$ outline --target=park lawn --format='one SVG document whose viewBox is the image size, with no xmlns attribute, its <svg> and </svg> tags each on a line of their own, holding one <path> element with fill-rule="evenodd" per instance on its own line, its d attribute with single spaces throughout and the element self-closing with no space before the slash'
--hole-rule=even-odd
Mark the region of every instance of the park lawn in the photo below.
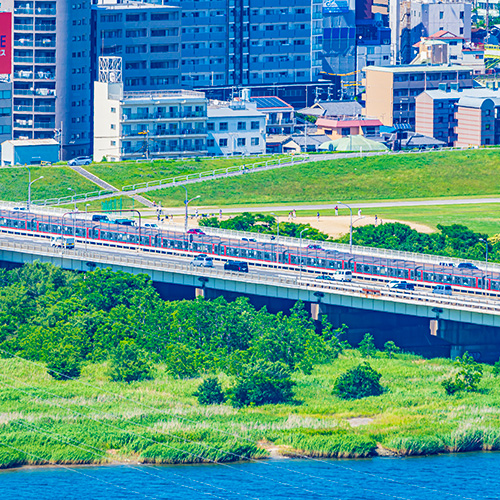
<svg viewBox="0 0 500 500">
<path fill-rule="evenodd" d="M 279 158 L 279 156 L 253 156 L 242 158 L 225 158 L 203 159 L 197 161 L 193 159 L 181 160 L 156 160 L 148 162 L 144 161 L 139 162 L 133 161 L 105 163 L 93 163 L 83 168 L 117 188 L 121 189 L 125 186 L 194 173 L 235 166 L 251 164 Z"/>
<path fill-rule="evenodd" d="M 31 193 L 31 200 L 37 200 L 58 197 L 64 197 L 73 195 L 69 188 L 75 189 L 76 193 L 82 193 L 99 191 L 101 188 L 92 182 L 76 173 L 68 167 L 64 166 L 58 166 L 36 167 L 30 167 L 32 181 L 41 176 L 45 177 L 32 184 Z M 28 196 L 28 171 L 23 167 L 9 167 L 0 169 L 0 199 L 8 201 L 26 201 Z"/>
<path fill-rule="evenodd" d="M 149 209 L 150 208 L 129 196 L 120 196 L 116 197 L 104 198 L 100 200 L 84 201 L 77 203 L 78 210 L 82 212 L 88 211 L 88 212 L 105 210 L 109 210 L 110 206 L 114 209 L 120 209 L 120 199 L 121 201 L 121 209 L 139 209 L 137 210 Z M 63 208 L 71 208 L 73 204 L 66 204 Z M 109 205 L 110 201 L 111 205 Z"/>
<path fill-rule="evenodd" d="M 266 455 L 261 443 L 279 447 L 283 453 L 294 456 L 295 452 L 313 456 L 367 456 L 375 452 L 377 444 L 401 454 L 413 454 L 480 449 L 500 449 L 500 387 L 489 366 L 484 365 L 484 375 L 479 392 L 446 396 L 440 382 L 453 371 L 452 361 L 445 359 L 426 360 L 410 354 L 398 354 L 394 360 L 381 353 L 367 361 L 382 374 L 381 384 L 387 389 L 383 396 L 345 401 L 332 395 L 332 387 L 339 374 L 363 361 L 358 351 L 347 351 L 334 362 L 316 367 L 311 375 L 295 374 L 297 403 L 235 409 L 228 405 L 200 406 L 192 395 L 202 379 L 174 379 L 166 373 L 162 365 L 157 366 L 155 380 L 130 383 L 110 383 L 106 376 L 106 364 L 90 364 L 85 367 L 81 379 L 63 382 L 53 381 L 42 365 L 35 365 L 20 359 L 0 359 L 0 430 L 2 442 L 59 463 L 100 463 L 120 461 L 171 463 L 258 458 Z M 43 462 L 0 445 L 0 467 Z M 351 426 L 348 419 L 366 417 L 365 425 Z M 227 388 L 233 382 L 227 376 L 219 375 L 223 387 Z M 82 443 L 96 448 L 82 450 Z"/>
<path fill-rule="evenodd" d="M 468 150 L 464 151 L 449 151 L 341 159 L 300 164 L 284 168 L 190 185 L 189 196 L 201 196 L 200 204 L 214 207 L 227 206 L 293 203 L 336 203 L 337 199 L 348 202 L 358 201 L 435 198 L 444 198 L 460 196 L 491 196 L 500 194 L 500 154 L 495 150 Z M 154 198 L 165 206 L 180 206 L 179 197 L 174 190 L 167 188 L 154 192 Z"/>
</svg>

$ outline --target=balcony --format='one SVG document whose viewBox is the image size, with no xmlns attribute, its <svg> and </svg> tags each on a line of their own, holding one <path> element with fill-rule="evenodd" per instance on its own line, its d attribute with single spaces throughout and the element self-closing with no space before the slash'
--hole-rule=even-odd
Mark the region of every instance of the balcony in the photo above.
<svg viewBox="0 0 500 500">
<path fill-rule="evenodd" d="M 35 63 L 40 64 L 55 64 L 56 62 L 56 61 L 55 57 L 36 57 L 35 59 Z"/>
<path fill-rule="evenodd" d="M 40 16 L 55 16 L 56 14 L 56 9 L 54 8 L 36 8 L 35 11 L 35 15 Z"/>
<path fill-rule="evenodd" d="M 205 128 L 198 128 L 194 129 L 186 128 L 187 129 L 182 129 L 181 132 L 182 135 L 203 135 L 207 133 L 207 129 Z"/>
<path fill-rule="evenodd" d="M 15 8 L 14 11 L 14 15 L 33 15 L 33 8 Z"/>
<path fill-rule="evenodd" d="M 41 40 L 36 40 L 35 43 L 35 47 L 50 48 L 55 48 L 56 46 L 55 40 L 47 39 L 43 39 Z"/>
<path fill-rule="evenodd" d="M 37 129 L 54 129 L 55 127 L 55 121 L 45 122 L 46 121 L 40 122 L 36 122 L 35 120 L 34 128 Z"/>
<path fill-rule="evenodd" d="M 24 95 L 34 95 L 34 90 L 32 89 L 14 89 L 13 91 L 13 95 L 15 96 Z"/>
<path fill-rule="evenodd" d="M 33 62 L 33 57 L 31 56 L 14 56 L 14 62 L 17 63 L 32 64 Z"/>
<path fill-rule="evenodd" d="M 33 124 L 33 120 L 15 120 L 13 126 L 14 124 L 14 128 L 32 128 Z"/>
<path fill-rule="evenodd" d="M 34 111 L 37 113 L 55 113 L 55 106 L 35 106 Z"/>
<path fill-rule="evenodd" d="M 30 105 L 18 105 L 14 106 L 14 111 L 17 112 L 31 112 L 33 111 L 33 107 Z"/>
<path fill-rule="evenodd" d="M 35 74 L 35 79 L 40 80 L 55 80 L 55 74 L 48 71 L 36 71 Z"/>
<path fill-rule="evenodd" d="M 32 79 L 33 75 L 33 72 L 28 70 L 24 71 L 20 70 L 22 71 L 15 71 L 14 74 L 14 78 L 23 79 Z"/>
<path fill-rule="evenodd" d="M 48 32 L 46 31 L 51 31 L 55 32 L 56 30 L 56 25 L 54 24 L 37 24 L 39 25 L 35 25 L 35 31 L 43 31 Z"/>
<path fill-rule="evenodd" d="M 55 97 L 56 93 L 55 89 L 39 88 L 35 90 L 35 94 L 38 96 L 42 96 Z"/>
<path fill-rule="evenodd" d="M 14 42 L 14 47 L 32 47 L 33 45 L 33 40 L 28 39 L 24 39 L 20 38 L 22 39 L 15 39 Z"/>
<path fill-rule="evenodd" d="M 14 31 L 33 31 L 33 24 L 14 24 Z"/>
</svg>

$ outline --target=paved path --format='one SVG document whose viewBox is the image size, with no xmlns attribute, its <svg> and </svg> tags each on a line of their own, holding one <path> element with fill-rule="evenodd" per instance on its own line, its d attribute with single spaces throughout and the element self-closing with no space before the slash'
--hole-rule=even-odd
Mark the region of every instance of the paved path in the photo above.
<svg viewBox="0 0 500 500">
<path fill-rule="evenodd" d="M 87 171 L 83 168 L 79 166 L 70 166 L 70 168 L 78 174 L 82 176 L 101 187 L 102 189 L 109 190 L 116 192 L 120 191 L 119 189 Z"/>
<path fill-rule="evenodd" d="M 404 207 L 427 206 L 456 205 L 491 204 L 500 203 L 500 198 L 473 198 L 451 199 L 419 200 L 379 202 L 351 203 L 350 205 L 352 209 L 365 208 L 385 208 Z M 334 209 L 337 203 L 327 204 L 317 203 L 304 205 L 300 204 L 292 205 L 268 206 L 238 207 L 222 208 L 222 212 L 225 214 L 248 212 L 289 212 L 293 210 L 301 211 L 305 210 L 312 211 L 320 211 L 330 209 Z M 214 213 L 220 209 L 213 207 L 197 207 L 200 213 Z M 180 208 L 164 208 L 164 212 L 175 214 L 180 214 L 184 213 L 184 207 Z M 341 209 L 346 207 L 339 206 Z"/>
</svg>

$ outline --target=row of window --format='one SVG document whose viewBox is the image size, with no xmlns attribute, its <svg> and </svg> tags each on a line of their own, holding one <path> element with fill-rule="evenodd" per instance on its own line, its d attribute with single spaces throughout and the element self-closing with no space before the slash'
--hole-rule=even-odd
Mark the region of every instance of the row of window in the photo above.
<svg viewBox="0 0 500 500">
<path fill-rule="evenodd" d="M 237 123 L 237 131 L 243 131 L 247 130 L 247 122 L 242 121 Z M 258 130 L 260 127 L 259 121 L 251 121 L 250 126 L 250 130 Z M 219 131 L 228 131 L 228 122 L 219 122 Z M 207 125 L 207 129 L 210 131 L 215 131 L 215 123 L 210 121 Z"/>
<path fill-rule="evenodd" d="M 228 139 L 226 138 L 221 138 L 218 142 L 219 147 L 228 147 Z M 251 146 L 258 146 L 260 143 L 260 138 L 258 137 L 252 137 L 250 143 Z M 237 145 L 238 147 L 242 147 L 246 146 L 246 138 L 237 138 Z M 207 146 L 210 147 L 215 147 L 215 139 L 208 139 L 207 142 Z"/>
<path fill-rule="evenodd" d="M 175 21 L 179 19 L 179 12 L 169 12 L 167 13 L 151 13 L 150 18 L 151 21 Z M 147 21 L 147 13 L 143 12 L 138 13 L 130 13 L 125 15 L 125 22 L 134 22 Z M 103 14 L 100 18 L 101 22 L 123 22 L 123 15 L 120 13 L 115 13 L 113 14 Z"/>
<path fill-rule="evenodd" d="M 150 29 L 150 37 L 155 37 L 178 36 L 179 30 L 178 28 L 164 28 L 160 29 Z M 148 28 L 137 28 L 135 29 L 125 30 L 125 38 L 143 38 L 148 37 Z M 101 33 L 101 37 L 105 39 L 119 38 L 123 37 L 123 29 L 116 29 L 114 30 L 103 30 Z"/>
</svg>

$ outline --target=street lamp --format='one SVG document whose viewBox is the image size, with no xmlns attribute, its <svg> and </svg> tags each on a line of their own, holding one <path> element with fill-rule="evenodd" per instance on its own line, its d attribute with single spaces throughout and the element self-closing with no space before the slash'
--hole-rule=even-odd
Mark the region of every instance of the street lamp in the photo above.
<svg viewBox="0 0 500 500">
<path fill-rule="evenodd" d="M 73 188 L 69 187 L 68 186 L 68 190 L 72 191 L 74 193 L 73 198 L 74 204 L 74 208 L 75 212 L 77 210 L 76 197 L 76 192 Z"/>
<path fill-rule="evenodd" d="M 346 207 L 350 210 L 350 244 L 349 242 L 350 248 L 350 254 L 352 254 L 352 239 L 353 223 L 352 216 L 353 218 L 352 212 L 352 208 L 348 205 L 339 201 L 337 203 Z"/>
<path fill-rule="evenodd" d="M 85 210 L 87 214 L 88 211 L 88 207 L 91 205 L 88 203 L 85 205 Z"/>
<path fill-rule="evenodd" d="M 276 261 L 278 265 L 279 259 L 279 232 L 280 226 L 279 215 L 278 217 L 275 213 L 271 213 L 271 215 L 275 216 L 277 220 L 277 228 L 276 247 Z"/>
<path fill-rule="evenodd" d="M 25 168 L 28 170 L 28 177 L 29 175 L 28 184 L 28 193 L 27 208 L 28 212 L 30 210 L 31 200 L 31 185 L 38 180 L 45 178 L 43 177 L 45 176 L 40 176 L 40 177 L 32 181 L 31 180 L 31 172 L 29 167 L 25 164 L 24 167 Z"/>
<path fill-rule="evenodd" d="M 486 253 L 485 262 L 485 273 L 484 284 L 483 286 L 485 290 L 485 294 L 486 293 L 487 281 L 486 283 L 487 278 L 487 274 L 488 258 L 488 243 L 487 239 L 480 238 L 479 241 L 483 242 L 485 245 L 485 255 Z"/>
<path fill-rule="evenodd" d="M 308 229 L 309 228 L 305 228 L 300 232 L 299 239 L 300 243 L 299 244 L 299 267 L 300 265 L 299 272 L 299 279 L 301 279 L 302 269 L 302 233 Z"/>
<path fill-rule="evenodd" d="M 187 188 L 183 185 L 180 186 L 185 190 L 185 202 L 184 200 L 185 206 L 185 233 L 187 233 L 188 219 L 188 204 L 192 201 L 196 199 L 200 198 L 200 195 L 194 197 L 190 199 L 188 199 L 188 193 Z"/>
</svg>

